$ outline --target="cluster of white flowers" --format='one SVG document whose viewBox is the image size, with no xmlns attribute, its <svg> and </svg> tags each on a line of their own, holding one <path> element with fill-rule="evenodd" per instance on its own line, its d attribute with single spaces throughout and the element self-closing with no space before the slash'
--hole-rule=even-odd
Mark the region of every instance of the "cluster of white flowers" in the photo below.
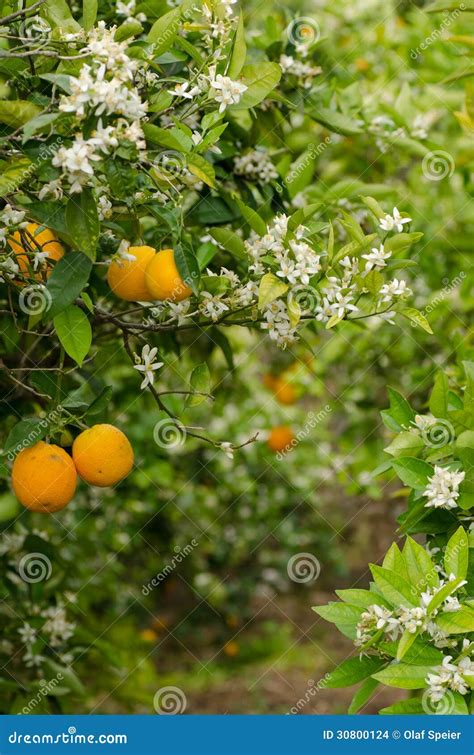
<svg viewBox="0 0 474 755">
<path fill-rule="evenodd" d="M 136 13 L 136 0 L 128 0 L 126 3 L 122 0 L 118 0 L 116 7 L 116 12 L 117 16 L 125 17 L 125 21 L 131 21 L 135 20 L 141 22 L 146 22 L 147 18 L 144 12 Z"/>
<path fill-rule="evenodd" d="M 334 315 L 341 319 L 349 312 L 353 312 L 358 311 L 358 307 L 353 303 L 355 293 L 357 286 L 353 279 L 358 274 L 359 264 L 357 258 L 345 256 L 338 264 L 342 269 L 342 277 L 328 276 L 327 281 L 327 285 L 322 288 L 322 300 L 318 302 L 315 311 L 317 320 L 323 322 L 328 322 Z"/>
<path fill-rule="evenodd" d="M 429 696 L 432 702 L 436 703 L 440 702 L 448 690 L 465 695 L 470 691 L 470 683 L 474 674 L 474 662 L 470 656 L 464 654 L 457 662 L 453 662 L 453 656 L 445 656 L 436 673 L 427 674 L 426 681 L 429 687 Z M 471 643 L 466 639 L 463 643 L 465 652 L 469 650 Z"/>
<path fill-rule="evenodd" d="M 261 324 L 261 328 L 268 331 L 270 339 L 275 341 L 280 347 L 284 348 L 296 340 L 296 328 L 292 326 L 285 302 L 280 298 L 266 305 L 263 309 L 263 314 L 265 321 Z"/>
<path fill-rule="evenodd" d="M 216 74 L 216 69 L 214 65 L 209 68 L 209 93 L 219 104 L 219 112 L 223 113 L 228 106 L 234 105 L 239 103 L 243 94 L 249 88 L 243 82 L 239 82 L 221 74 Z"/>
<path fill-rule="evenodd" d="M 388 232 L 395 230 L 398 232 L 402 232 L 404 230 L 402 226 L 413 221 L 408 217 L 402 217 L 397 207 L 394 207 L 392 213 L 393 214 L 385 214 L 383 218 L 380 219 L 379 224 L 380 228 Z"/>
<path fill-rule="evenodd" d="M 465 472 L 452 471 L 447 468 L 435 466 L 435 470 L 434 475 L 429 478 L 428 484 L 423 493 L 428 500 L 424 507 L 435 508 L 452 509 L 457 507 L 457 500 L 460 494 L 459 487 L 465 477 Z"/>
<path fill-rule="evenodd" d="M 456 645 L 457 640 L 451 638 L 437 626 L 433 619 L 440 612 L 455 612 L 460 610 L 461 604 L 456 596 L 450 595 L 444 599 L 441 605 L 434 609 L 428 609 L 434 596 L 442 590 L 446 585 L 455 580 L 455 576 L 451 574 L 447 580 L 441 579 L 437 587 L 432 587 L 420 594 L 420 602 L 418 606 L 401 606 L 394 610 L 375 604 L 370 606 L 362 613 L 357 626 L 355 644 L 360 647 L 370 641 L 375 633 L 382 629 L 391 641 L 395 641 L 406 631 L 413 634 L 419 631 L 428 633 L 437 647 L 443 647 Z M 456 590 L 460 589 L 467 582 L 463 581 L 457 585 Z"/>
<path fill-rule="evenodd" d="M 93 56 L 92 62 L 83 65 L 78 77 L 70 77 L 70 94 L 63 96 L 59 106 L 60 111 L 74 114 L 79 121 L 90 115 L 101 118 L 115 116 L 114 124 L 104 126 L 99 119 L 96 129 L 86 140 L 81 133 L 76 134 L 71 147 L 61 146 L 53 157 L 53 165 L 60 168 L 69 181 L 71 193 L 81 192 L 83 187 L 91 182 L 94 175 L 94 164 L 102 159 L 125 140 L 131 142 L 141 154 L 146 146 L 140 121 L 147 113 L 147 103 L 141 100 L 139 92 L 133 84 L 133 79 L 138 63 L 126 54 L 126 44 L 114 40 L 115 27 L 107 29 L 103 20 L 89 34 L 85 50 Z M 42 198 L 58 192 L 60 188 L 56 181 L 42 189 Z"/>
<path fill-rule="evenodd" d="M 47 619 L 41 630 L 49 635 L 49 644 L 53 647 L 58 647 L 73 636 L 76 626 L 74 623 L 67 621 L 66 609 L 62 605 L 58 605 L 47 609 L 40 615 Z"/>
<path fill-rule="evenodd" d="M 278 173 L 269 156 L 268 151 L 264 148 L 258 148 L 247 152 L 240 156 L 234 158 L 234 170 L 235 174 L 244 176 L 250 180 L 259 181 L 263 183 L 268 183 L 278 178 Z"/>
<path fill-rule="evenodd" d="M 223 48 L 229 40 L 237 17 L 235 16 L 232 6 L 236 4 L 238 0 L 220 0 L 220 3 L 209 4 L 205 1 L 202 6 L 202 11 L 204 18 L 206 30 L 204 34 L 204 40 L 215 57 L 221 56 Z M 218 43 L 218 48 L 214 50 L 214 42 L 216 39 Z"/>
<path fill-rule="evenodd" d="M 296 77 L 299 85 L 305 88 L 311 88 L 314 78 L 322 72 L 322 68 L 319 66 L 314 66 L 304 61 L 294 57 L 282 54 L 279 61 L 280 66 L 283 72 L 292 75 Z"/>
<path fill-rule="evenodd" d="M 368 130 L 376 136 L 376 144 L 381 152 L 386 152 L 390 143 L 394 142 L 398 139 L 402 139 L 410 137 L 415 139 L 424 140 L 428 138 L 429 129 L 437 116 L 435 112 L 431 112 L 424 114 L 417 114 L 409 128 L 399 127 L 391 117 L 386 115 L 381 115 L 373 117 L 368 124 Z"/>
</svg>

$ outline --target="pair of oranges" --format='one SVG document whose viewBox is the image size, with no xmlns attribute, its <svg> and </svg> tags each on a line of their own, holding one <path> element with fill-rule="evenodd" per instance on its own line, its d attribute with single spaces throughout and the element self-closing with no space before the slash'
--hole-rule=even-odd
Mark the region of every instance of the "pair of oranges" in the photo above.
<svg viewBox="0 0 474 755">
<path fill-rule="evenodd" d="M 84 431 L 74 439 L 71 457 L 62 447 L 42 441 L 22 450 L 16 457 L 12 469 L 12 485 L 16 496 L 22 505 L 35 512 L 52 513 L 65 507 L 72 499 L 75 493 L 78 474 L 85 482 L 98 487 L 112 487 L 129 474 L 134 464 L 134 454 L 130 442 L 122 431 L 110 424 L 98 424 Z"/>
<path fill-rule="evenodd" d="M 158 252 L 150 246 L 135 246 L 129 248 L 128 253 L 133 259 L 115 259 L 109 267 L 107 278 L 110 287 L 117 297 L 127 301 L 146 301 L 163 300 L 180 301 L 189 297 L 192 292 L 182 279 L 176 265 L 173 249 L 164 249 Z M 22 233 L 16 231 L 7 242 L 13 251 L 21 274 L 34 277 L 34 279 L 40 281 L 49 276 L 52 268 L 48 265 L 48 261 L 57 261 L 64 256 L 64 248 L 54 233 L 49 229 L 34 223 L 29 223 Z M 30 254 L 38 251 L 46 254 L 47 258 L 41 261 L 38 271 L 32 271 Z"/>
<path fill-rule="evenodd" d="M 167 300 L 177 302 L 189 298 L 192 292 L 182 279 L 176 265 L 173 249 L 164 249 L 157 252 L 152 246 L 136 246 L 129 248 L 127 253 L 135 259 L 114 259 L 109 267 L 107 278 L 110 287 L 116 296 L 127 301 L 163 301 Z"/>
</svg>

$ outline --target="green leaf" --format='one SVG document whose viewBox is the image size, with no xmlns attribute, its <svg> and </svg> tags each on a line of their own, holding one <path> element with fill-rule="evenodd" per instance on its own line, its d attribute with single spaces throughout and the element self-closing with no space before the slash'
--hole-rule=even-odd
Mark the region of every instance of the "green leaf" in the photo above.
<svg viewBox="0 0 474 755">
<path fill-rule="evenodd" d="M 47 0 L 41 7 L 41 15 L 45 17 L 51 24 L 54 27 L 60 28 L 63 33 L 75 33 L 80 31 L 81 29 L 80 25 L 75 20 L 72 15 L 68 4 L 66 0 Z"/>
<path fill-rule="evenodd" d="M 469 543 L 466 531 L 460 526 L 449 540 L 446 546 L 444 557 L 444 564 L 446 575 L 454 574 L 455 578 L 465 579 L 467 575 L 469 558 Z"/>
<path fill-rule="evenodd" d="M 13 161 L 4 163 L 1 167 L 0 182 L 0 195 L 5 196 L 13 192 L 25 182 L 35 172 L 36 168 L 34 164 L 27 157 L 19 157 Z"/>
<path fill-rule="evenodd" d="M 427 552 L 423 547 L 410 537 L 407 537 L 403 551 L 404 560 L 407 567 L 408 575 L 408 580 L 417 594 L 421 594 L 427 585 L 434 587 L 439 586 L 439 577 L 431 558 Z"/>
<path fill-rule="evenodd" d="M 403 689 L 423 689 L 426 685 L 426 676 L 433 671 L 433 666 L 420 666 L 401 663 L 392 664 L 381 670 L 373 674 L 373 678 L 386 685 Z"/>
<path fill-rule="evenodd" d="M 382 708 L 378 711 L 379 715 L 401 715 L 405 714 L 410 715 L 421 714 L 425 714 L 425 712 L 421 699 L 410 699 L 406 700 L 402 700 L 395 703 L 390 706 Z"/>
<path fill-rule="evenodd" d="M 155 44 L 154 52 L 155 56 L 159 56 L 171 47 L 174 42 L 181 25 L 181 8 L 178 7 L 171 10 L 155 21 L 147 36 L 147 42 Z"/>
<path fill-rule="evenodd" d="M 337 688 L 350 686 L 359 682 L 371 676 L 383 666 L 386 664 L 386 660 L 380 658 L 376 656 L 367 656 L 360 658 L 361 657 L 349 658 L 341 663 L 325 677 L 325 687 L 332 688 Z"/>
<path fill-rule="evenodd" d="M 209 230 L 210 235 L 227 251 L 233 255 L 237 259 L 246 259 L 248 258 L 243 241 L 235 232 L 227 228 L 214 227 Z"/>
<path fill-rule="evenodd" d="M 446 419 L 448 411 L 448 399 L 449 385 L 447 377 L 444 372 L 439 371 L 436 376 L 433 389 L 432 390 L 429 401 L 429 409 L 433 416 Z"/>
<path fill-rule="evenodd" d="M 392 543 L 385 556 L 382 565 L 385 568 L 396 572 L 408 580 L 408 571 L 402 554 L 396 543 Z"/>
<path fill-rule="evenodd" d="M 441 606 L 445 599 L 457 591 L 461 584 L 463 580 L 458 578 L 450 581 L 445 585 L 431 598 L 430 602 L 427 606 L 427 610 L 429 614 L 431 613 Z"/>
<path fill-rule="evenodd" d="M 462 605 L 460 610 L 453 612 L 449 612 L 438 615 L 435 619 L 435 622 L 441 630 L 449 634 L 466 634 L 474 632 L 474 608 L 466 605 Z"/>
<path fill-rule="evenodd" d="M 84 359 L 89 351 L 92 341 L 92 333 L 90 324 L 88 318 L 82 310 L 75 306 L 71 305 L 56 316 L 53 321 L 55 329 L 61 344 L 67 354 L 81 366 Z"/>
<path fill-rule="evenodd" d="M 143 130 L 147 142 L 181 152 L 188 153 L 192 148 L 193 144 L 191 138 L 187 136 L 184 132 L 177 128 L 165 129 L 157 126 L 151 123 L 143 123 Z"/>
<path fill-rule="evenodd" d="M 65 219 L 68 233 L 73 241 L 76 248 L 83 252 L 94 261 L 96 257 L 96 251 L 100 230 L 100 224 L 95 199 L 90 189 L 84 189 L 81 193 L 73 195 L 67 203 Z"/>
<path fill-rule="evenodd" d="M 245 62 L 247 51 L 244 26 L 243 15 L 241 10 L 234 40 L 233 47 L 229 66 L 227 74 L 231 79 L 236 80 L 241 72 Z"/>
<path fill-rule="evenodd" d="M 288 285 L 272 273 L 266 273 L 261 279 L 259 287 L 258 304 L 259 309 L 261 309 L 265 306 L 286 293 L 288 289 Z"/>
<path fill-rule="evenodd" d="M 415 433 L 407 431 L 403 431 L 397 435 L 389 446 L 384 449 L 385 452 L 395 457 L 403 456 L 407 454 L 415 454 L 423 449 L 425 445 L 423 439 Z"/>
<path fill-rule="evenodd" d="M 15 129 L 19 128 L 41 113 L 41 108 L 37 105 L 31 102 L 22 100 L 15 100 L 11 101 L 0 101 L 0 121 Z"/>
<path fill-rule="evenodd" d="M 384 597 L 394 606 L 400 606 L 408 604 L 412 606 L 418 605 L 417 594 L 413 590 L 409 582 L 396 572 L 374 564 L 369 564 L 376 586 Z"/>
<path fill-rule="evenodd" d="M 88 282 L 89 276 L 92 269 L 92 259 L 79 252 L 75 252 L 67 254 L 56 263 L 47 283 L 47 288 L 51 295 L 52 301 L 51 307 L 48 312 L 48 316 L 53 318 L 68 306 L 74 302 Z"/>
<path fill-rule="evenodd" d="M 254 107 L 264 100 L 275 88 L 278 84 L 280 80 L 282 72 L 280 67 L 277 63 L 267 62 L 262 63 L 247 65 L 242 68 L 241 77 L 242 82 L 247 86 L 247 90 L 243 94 L 239 102 L 229 108 L 230 112 L 247 109 Z"/>
<path fill-rule="evenodd" d="M 194 154 L 188 158 L 188 168 L 191 173 L 210 187 L 215 188 L 215 172 L 212 164 L 199 154 Z"/>
<path fill-rule="evenodd" d="M 337 111 L 321 107 L 310 107 L 308 113 L 316 121 L 325 126 L 331 131 L 340 134 L 349 136 L 361 133 L 361 128 L 357 123 L 348 117 Z"/>
<path fill-rule="evenodd" d="M 252 229 L 260 236 L 264 236 L 267 231 L 267 227 L 265 221 L 259 216 L 257 212 L 237 198 L 236 197 L 236 202 L 239 209 L 241 213 L 245 220 Z"/>
<path fill-rule="evenodd" d="M 390 608 L 390 603 L 377 593 L 368 590 L 352 588 L 350 589 L 345 589 L 335 590 L 336 594 L 341 600 L 364 609 L 374 604 Z"/>
<path fill-rule="evenodd" d="M 293 198 L 307 186 L 311 183 L 314 174 L 315 160 L 312 150 L 308 149 L 300 155 L 290 166 L 285 177 L 285 184 L 287 188 L 289 196 Z"/>
<path fill-rule="evenodd" d="M 400 479 L 404 484 L 417 490 L 421 490 L 425 489 L 428 482 L 428 478 L 434 475 L 434 470 L 432 466 L 423 460 L 412 457 L 400 457 L 392 462 L 392 465 Z"/>
<path fill-rule="evenodd" d="M 400 311 L 403 316 L 409 320 L 414 323 L 426 332 L 432 335 L 433 332 L 429 323 L 425 316 L 423 315 L 417 310 L 413 308 L 406 308 Z"/>
<path fill-rule="evenodd" d="M 118 42 L 122 42 L 132 37 L 137 36 L 143 31 L 143 27 L 141 23 L 136 19 L 131 19 L 130 21 L 126 21 L 119 26 L 116 31 L 114 35 L 114 40 Z"/>
<path fill-rule="evenodd" d="M 184 283 L 196 294 L 198 293 L 199 289 L 200 271 L 198 262 L 195 255 L 193 253 L 188 247 L 181 244 L 176 244 L 174 251 L 174 257 L 177 269 Z"/>
<path fill-rule="evenodd" d="M 353 697 L 348 710 L 348 714 L 355 714 L 368 702 L 379 685 L 377 681 L 372 678 L 367 678 Z"/>
<path fill-rule="evenodd" d="M 49 425 L 47 421 L 37 418 L 26 418 L 19 421 L 12 429 L 8 435 L 3 451 L 4 454 L 15 455 L 24 448 L 26 448 L 36 443 L 40 440 L 45 437 Z"/>
<path fill-rule="evenodd" d="M 45 127 L 49 127 L 53 123 L 61 117 L 59 113 L 44 113 L 28 121 L 23 128 L 23 144 L 36 134 L 45 130 Z"/>
<path fill-rule="evenodd" d="M 98 8 L 98 0 L 83 0 L 83 20 L 84 28 L 86 32 L 90 31 L 94 25 L 96 21 Z"/>
<path fill-rule="evenodd" d="M 378 219 L 384 218 L 386 214 L 380 205 L 373 197 L 367 196 L 361 196 L 362 201 L 371 211 L 375 216 Z"/>
<path fill-rule="evenodd" d="M 202 393 L 209 394 L 211 381 L 209 369 L 207 363 L 203 363 L 196 366 L 192 371 L 190 378 L 190 390 L 198 393 L 195 395 L 189 395 L 187 402 L 187 406 L 197 406 L 206 400 L 207 396 L 198 394 Z"/>
<path fill-rule="evenodd" d="M 390 408 L 389 412 L 393 419 L 402 427 L 409 428 L 416 416 L 414 411 L 411 407 L 409 403 L 399 392 L 389 386 L 387 389 L 390 402 Z"/>
<path fill-rule="evenodd" d="M 406 629 L 399 641 L 398 646 L 396 658 L 399 662 L 403 659 L 417 638 L 417 632 L 410 632 Z"/>
</svg>

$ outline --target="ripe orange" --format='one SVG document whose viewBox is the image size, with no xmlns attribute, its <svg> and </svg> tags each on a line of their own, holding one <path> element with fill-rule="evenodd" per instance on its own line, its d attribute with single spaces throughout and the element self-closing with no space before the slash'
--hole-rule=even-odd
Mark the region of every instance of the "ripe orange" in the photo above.
<svg viewBox="0 0 474 755">
<path fill-rule="evenodd" d="M 240 648 L 237 642 L 233 641 L 230 641 L 225 644 L 223 649 L 225 654 L 229 657 L 236 657 L 240 651 Z"/>
<path fill-rule="evenodd" d="M 156 250 L 149 246 L 137 246 L 129 248 L 127 253 L 136 257 L 134 261 L 116 259 L 110 264 L 107 275 L 107 280 L 110 287 L 116 296 L 127 301 L 151 301 L 153 298 L 145 283 L 145 270 L 147 266 L 156 254 Z"/>
<path fill-rule="evenodd" d="M 270 449 L 275 452 L 280 452 L 286 450 L 291 450 L 291 445 L 294 439 L 294 435 L 290 427 L 286 426 L 276 426 L 270 431 L 267 443 Z"/>
<path fill-rule="evenodd" d="M 156 632 L 152 629 L 147 628 L 149 629 L 143 629 L 140 633 L 140 639 L 145 642 L 152 644 L 155 643 L 158 638 L 158 636 Z"/>
<path fill-rule="evenodd" d="M 151 295 L 152 299 L 178 301 L 183 300 L 191 296 L 192 291 L 184 282 L 180 275 L 175 263 L 174 254 L 173 249 L 166 249 L 158 252 L 150 262 L 147 267 L 145 273 L 145 279 L 146 285 Z"/>
<path fill-rule="evenodd" d="M 41 280 L 44 276 L 48 277 L 52 270 L 47 261 L 42 261 L 37 272 L 33 272 L 32 260 L 35 253 L 39 251 L 47 253 L 48 259 L 56 261 L 63 257 L 64 253 L 64 248 L 56 236 L 51 230 L 36 223 L 29 223 L 25 229 L 22 236 L 17 230 L 8 241 L 9 245 L 16 255 L 16 260 L 23 275 L 36 278 L 34 280 Z"/>
<path fill-rule="evenodd" d="M 288 405 L 295 403 L 297 397 L 296 395 L 296 391 L 293 385 L 285 380 L 286 379 L 280 377 L 275 379 L 273 386 L 274 393 L 277 399 L 281 404 Z"/>
<path fill-rule="evenodd" d="M 92 485 L 103 487 L 113 486 L 129 474 L 133 466 L 134 458 L 133 450 L 127 438 L 123 432 L 111 424 L 98 424 L 84 431 L 73 442 L 72 455 L 77 471 L 83 480 Z"/>
<path fill-rule="evenodd" d="M 66 451 L 58 446 L 40 441 L 34 445 L 24 449 L 16 456 L 12 470 L 12 483 L 15 494 L 22 505 L 33 511 L 47 513 L 55 512 L 63 508 L 70 502 L 74 495 L 77 482 L 77 474 L 73 461 Z"/>
</svg>

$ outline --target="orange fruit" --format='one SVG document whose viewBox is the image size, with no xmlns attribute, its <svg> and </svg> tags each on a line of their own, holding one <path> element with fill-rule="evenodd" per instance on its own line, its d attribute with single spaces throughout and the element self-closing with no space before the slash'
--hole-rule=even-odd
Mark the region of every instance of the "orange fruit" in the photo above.
<svg viewBox="0 0 474 755">
<path fill-rule="evenodd" d="M 286 450 L 291 450 L 291 444 L 294 439 L 294 435 L 290 427 L 286 426 L 276 426 L 270 432 L 267 441 L 267 443 L 270 449 L 275 452 L 280 452 Z"/>
<path fill-rule="evenodd" d="M 365 72 L 369 70 L 370 66 L 369 62 L 365 58 L 361 57 L 362 58 L 357 58 L 355 61 L 355 66 L 357 71 L 361 72 Z"/>
<path fill-rule="evenodd" d="M 175 263 L 174 254 L 173 249 L 166 249 L 158 252 L 150 262 L 147 267 L 145 273 L 145 279 L 146 285 L 151 295 L 152 299 L 178 301 L 191 297 L 192 291 L 185 283 L 181 277 Z"/>
<path fill-rule="evenodd" d="M 140 633 L 140 639 L 143 641 L 151 644 L 155 642 L 158 638 L 158 636 L 156 632 L 152 629 L 143 629 Z"/>
<path fill-rule="evenodd" d="M 233 657 L 237 656 L 240 651 L 240 648 L 237 642 L 233 641 L 230 641 L 225 644 L 223 649 L 225 654 L 229 657 Z"/>
<path fill-rule="evenodd" d="M 296 391 L 293 385 L 285 380 L 286 379 L 280 377 L 275 380 L 273 388 L 275 395 L 277 399 L 281 404 L 288 405 L 295 403 L 297 397 L 296 395 Z"/>
<path fill-rule="evenodd" d="M 22 505 L 33 511 L 47 513 L 55 512 L 65 507 L 72 499 L 76 490 L 77 474 L 73 461 L 64 449 L 58 446 L 40 441 L 33 446 L 23 449 L 15 458 L 12 469 L 12 483 L 15 494 Z"/>
<path fill-rule="evenodd" d="M 134 261 L 116 259 L 112 261 L 108 269 L 107 278 L 108 283 L 111 289 L 117 297 L 127 301 L 152 301 L 152 297 L 145 283 L 145 270 L 147 266 L 156 254 L 156 250 L 149 246 L 138 246 L 129 248 L 127 253 L 135 257 Z"/>
<path fill-rule="evenodd" d="M 47 261 L 42 261 L 37 272 L 33 272 L 33 260 L 35 252 L 39 251 L 47 253 L 49 260 L 57 261 L 64 256 L 64 249 L 58 238 L 51 230 L 36 223 L 29 223 L 23 232 L 23 236 L 17 230 L 8 241 L 9 245 L 16 255 L 16 260 L 22 274 L 29 277 L 33 277 L 37 280 L 41 280 L 44 276 L 48 277 L 52 270 Z"/>
<path fill-rule="evenodd" d="M 134 455 L 132 447 L 125 434 L 113 425 L 107 424 L 98 424 L 82 432 L 74 441 L 72 451 L 73 460 L 80 477 L 86 482 L 94 486 L 105 487 L 113 486 L 129 474 L 133 466 L 134 460 Z"/>
</svg>

